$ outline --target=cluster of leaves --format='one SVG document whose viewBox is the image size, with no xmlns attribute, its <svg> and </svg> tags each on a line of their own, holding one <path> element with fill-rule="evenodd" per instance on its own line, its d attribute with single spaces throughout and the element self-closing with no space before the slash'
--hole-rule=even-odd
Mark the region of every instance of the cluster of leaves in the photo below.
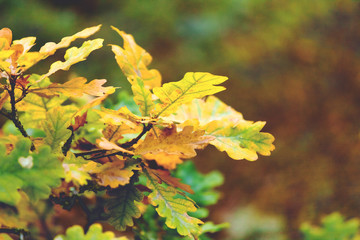
<svg viewBox="0 0 360 240">
<path fill-rule="evenodd" d="M 0 186 L 0 232 L 21 235 L 34 235 L 51 239 L 53 232 L 47 227 L 48 217 L 54 204 L 72 212 L 81 209 L 86 215 L 84 230 L 78 226 L 69 228 L 64 236 L 60 235 L 54 239 L 116 239 L 113 233 L 102 233 L 101 227 L 94 222 L 106 221 L 120 231 L 134 226 L 134 220 L 141 217 L 148 218 L 155 211 L 168 230 L 176 229 L 177 234 L 192 239 L 201 237 L 206 240 L 204 233 L 217 231 L 225 226 L 206 223 L 199 219 L 207 216 L 206 206 L 217 201 L 218 195 L 210 189 L 222 180 L 209 181 L 215 177 L 198 175 L 190 165 L 176 169 L 183 161 L 197 156 L 196 149 L 203 149 L 209 144 L 213 145 L 220 151 L 224 151 L 233 159 L 257 160 L 259 154 L 268 156 L 274 148 L 272 134 L 261 132 L 265 122 L 245 121 L 241 114 L 212 95 L 225 89 L 220 85 L 228 78 L 203 72 L 187 72 L 182 80 L 163 84 L 159 71 L 147 68 L 152 60 L 151 55 L 138 45 L 132 36 L 112 27 L 124 40 L 124 46 L 110 45 L 116 60 L 130 84 L 138 111 L 133 111 L 126 106 L 114 109 L 101 106 L 108 96 L 116 92 L 116 87 L 103 87 L 107 80 L 97 79 L 88 82 L 84 77 L 75 77 L 63 83 L 52 83 L 49 77 L 61 70 L 67 71 L 72 65 L 85 60 L 91 52 L 102 47 L 103 39 L 86 40 L 80 47 L 72 47 L 66 50 L 64 60 L 52 63 L 48 72 L 43 74 L 29 73 L 29 69 L 38 62 L 54 54 L 58 49 L 68 47 L 74 40 L 91 36 L 100 29 L 100 24 L 64 38 L 58 43 L 46 43 L 37 53 L 29 51 L 35 43 L 35 36 L 12 41 L 12 30 L 5 28 L 0 31 L 0 73 L 1 79 L 0 114 L 7 118 L 19 131 L 18 135 L 6 134 L 1 135 Z M 140 238 L 145 231 L 140 224 L 134 228 Z M 34 216 L 28 212 L 37 215 L 39 227 L 33 221 Z"/>
<path fill-rule="evenodd" d="M 325 239 L 344 240 L 356 240 L 360 239 L 360 235 L 359 228 L 360 224 L 359 219 L 355 218 L 345 221 L 343 216 L 340 213 L 336 212 L 326 216 L 322 220 L 322 226 L 318 227 L 319 226 L 313 226 L 308 223 L 303 223 L 301 227 L 302 232 L 305 240 L 321 240 Z"/>
</svg>

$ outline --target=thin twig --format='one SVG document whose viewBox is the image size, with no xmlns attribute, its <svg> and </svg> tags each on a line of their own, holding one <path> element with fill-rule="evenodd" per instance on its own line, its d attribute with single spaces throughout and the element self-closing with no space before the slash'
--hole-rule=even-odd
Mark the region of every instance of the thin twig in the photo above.
<svg viewBox="0 0 360 240">
<path fill-rule="evenodd" d="M 116 152 L 105 155 L 98 156 L 90 158 L 87 158 L 87 160 L 94 160 L 102 158 L 111 157 L 109 156 L 114 156 L 118 155 L 126 157 L 132 157 L 135 155 L 127 153 L 121 151 L 117 151 L 119 152 Z"/>
<path fill-rule="evenodd" d="M 19 118 L 15 104 L 16 104 L 15 94 L 15 90 L 16 82 L 18 76 L 14 75 L 10 75 L 9 81 L 10 83 L 10 89 L 7 89 L 8 92 L 10 97 L 11 111 L 11 119 L 14 124 L 18 129 L 24 137 L 30 138 L 19 119 Z M 31 144 L 31 150 L 33 151 L 36 149 L 32 141 Z"/>
<path fill-rule="evenodd" d="M 1 109 L 0 112 L 0 114 L 4 116 L 10 120 L 12 120 L 12 118 L 9 112 L 8 113 L 5 109 Z"/>
<path fill-rule="evenodd" d="M 71 125 L 68 129 L 72 130 L 71 131 L 71 136 L 70 136 L 62 147 L 62 152 L 64 156 L 66 156 L 68 151 L 70 150 L 71 146 L 71 144 L 74 138 L 74 133 L 73 128 Z"/>
<path fill-rule="evenodd" d="M 90 155 L 98 153 L 104 153 L 108 150 L 92 150 L 94 151 L 90 151 L 81 153 L 76 153 L 74 154 L 76 157 Z"/>
<path fill-rule="evenodd" d="M 22 89 L 22 94 L 17 100 L 16 98 L 15 104 L 19 102 L 25 98 L 28 93 L 28 91 L 29 87 L 25 88 L 26 87 L 22 87 L 21 91 Z"/>
<path fill-rule="evenodd" d="M 144 123 L 143 128 L 143 129 L 141 133 L 135 138 L 130 141 L 120 145 L 120 147 L 121 147 L 126 149 L 131 147 L 137 143 L 142 137 L 145 134 L 152 128 L 152 125 L 150 124 L 147 125 L 147 127 Z"/>
<path fill-rule="evenodd" d="M 0 228 L 0 233 L 4 233 L 11 234 L 19 235 L 20 237 L 20 239 L 30 239 L 30 232 L 27 231 L 23 229 L 11 228 Z"/>
<path fill-rule="evenodd" d="M 135 138 L 127 142 L 120 145 L 118 145 L 122 148 L 126 149 L 131 147 L 139 141 L 143 136 L 145 134 L 152 128 L 152 125 L 150 123 L 148 126 L 144 125 L 142 132 Z M 95 156 L 91 158 L 87 158 L 87 160 L 93 160 L 106 157 L 117 155 L 125 156 L 126 157 L 131 157 L 135 155 L 125 153 L 120 151 L 118 152 L 117 152 L 105 155 Z M 76 153 L 75 155 L 76 157 L 81 156 L 83 156 L 95 154 L 104 154 L 108 151 L 106 150 L 93 150 L 95 151 L 91 151 L 80 153 Z"/>
</svg>

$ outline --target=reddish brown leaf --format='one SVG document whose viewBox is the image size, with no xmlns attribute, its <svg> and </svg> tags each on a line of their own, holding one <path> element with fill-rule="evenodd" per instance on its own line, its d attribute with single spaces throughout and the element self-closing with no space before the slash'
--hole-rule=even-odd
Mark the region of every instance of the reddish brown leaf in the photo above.
<svg viewBox="0 0 360 240">
<path fill-rule="evenodd" d="M 191 194 L 194 194 L 194 191 L 190 188 L 192 187 L 188 185 L 180 182 L 181 179 L 171 176 L 169 171 L 159 170 L 151 170 L 151 171 L 160 181 L 164 182 L 169 185 L 179 188 Z"/>
<path fill-rule="evenodd" d="M 75 123 L 73 124 L 71 124 L 71 126 L 73 129 L 73 131 L 75 131 L 81 127 L 84 126 L 85 123 L 87 123 L 86 120 L 87 116 L 87 112 L 86 111 L 83 115 L 79 116 L 79 115 L 75 117 Z"/>
</svg>

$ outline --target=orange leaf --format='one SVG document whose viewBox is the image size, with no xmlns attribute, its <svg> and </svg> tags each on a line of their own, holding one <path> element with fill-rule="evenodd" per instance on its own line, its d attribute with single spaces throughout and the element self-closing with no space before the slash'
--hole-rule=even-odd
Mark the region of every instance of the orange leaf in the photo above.
<svg viewBox="0 0 360 240">
<path fill-rule="evenodd" d="M 135 154 L 142 155 L 147 158 L 151 157 L 158 162 L 162 167 L 166 163 L 167 167 L 173 168 L 175 164 L 180 162 L 180 159 L 185 159 L 194 157 L 196 154 L 195 149 L 202 149 L 206 147 L 210 141 L 215 138 L 211 136 L 204 136 L 204 131 L 201 130 L 197 131 L 193 131 L 193 126 L 187 126 L 180 132 L 176 132 L 176 128 L 175 126 L 171 128 L 166 128 L 163 130 L 158 129 L 156 134 L 152 131 L 149 132 L 144 140 L 135 150 Z M 167 157 L 172 156 L 168 160 L 165 156 Z"/>
<path fill-rule="evenodd" d="M 129 151 L 125 149 L 120 147 L 114 143 L 111 142 L 103 137 L 101 139 L 97 139 L 97 143 L 101 149 L 110 150 L 117 150 L 126 153 L 131 154 L 135 154 L 131 151 Z"/>
<path fill-rule="evenodd" d="M 106 163 L 99 167 L 93 170 L 92 173 L 95 173 L 97 177 L 97 181 L 100 185 L 105 186 L 110 186 L 111 188 L 115 188 L 119 186 L 120 185 L 125 185 L 129 183 L 130 179 L 130 177 L 134 174 L 132 170 L 133 169 L 124 169 L 124 162 L 122 161 L 113 161 L 115 162 L 110 162 Z"/>
<path fill-rule="evenodd" d="M 6 39 L 6 43 L 7 42 L 5 46 L 0 46 L 0 49 L 8 49 L 10 47 L 12 40 L 12 31 L 8 28 L 2 28 L 0 31 L 0 38 L 2 38 Z"/>
<path fill-rule="evenodd" d="M 75 119 L 75 123 L 73 124 L 71 124 L 71 126 L 73 130 L 74 131 L 75 131 L 81 127 L 84 126 L 85 123 L 87 123 L 86 120 L 87 116 L 87 112 L 84 113 L 84 114 L 80 116 L 76 116 Z"/>
<path fill-rule="evenodd" d="M 41 88 L 31 89 L 30 91 L 37 94 L 41 93 L 49 96 L 57 95 L 58 92 L 62 93 L 67 96 L 72 97 L 80 97 L 84 94 L 95 96 L 102 96 L 107 93 L 113 93 L 116 89 L 113 87 L 103 87 L 102 85 L 106 83 L 106 79 L 96 79 L 86 84 L 87 80 L 85 79 L 87 78 L 79 77 L 71 80 L 63 84 L 53 83 L 45 88 Z"/>
<path fill-rule="evenodd" d="M 159 170 L 151 170 L 151 174 L 152 173 L 159 179 L 167 184 L 181 189 L 189 193 L 194 194 L 194 191 L 190 188 L 192 187 L 188 185 L 180 182 L 181 179 L 171 176 L 169 171 Z"/>
</svg>

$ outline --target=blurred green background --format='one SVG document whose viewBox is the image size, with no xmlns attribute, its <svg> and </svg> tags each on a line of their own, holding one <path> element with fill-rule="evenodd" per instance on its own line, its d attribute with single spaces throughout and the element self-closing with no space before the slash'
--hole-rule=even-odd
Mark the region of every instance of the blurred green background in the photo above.
<svg viewBox="0 0 360 240">
<path fill-rule="evenodd" d="M 215 239 L 300 239 L 299 226 L 304 221 L 316 221 L 326 214 L 337 210 L 348 217 L 360 216 L 360 49 L 360 6 L 358 1 L 307 0 L 151 0 L 0 0 L 0 26 L 12 28 L 15 40 L 27 36 L 37 36 L 37 50 L 46 42 L 53 41 L 58 42 L 62 37 L 74 34 L 86 27 L 103 24 L 103 28 L 95 37 L 105 38 L 105 44 L 121 44 L 121 39 L 108 26 L 113 25 L 133 35 L 138 43 L 152 54 L 154 61 L 150 67 L 160 69 L 164 82 L 180 80 L 186 71 L 204 71 L 227 76 L 231 79 L 226 83 L 227 91 L 217 94 L 222 100 L 244 114 L 245 119 L 268 121 L 264 130 L 274 135 L 276 148 L 271 157 L 260 157 L 257 162 L 235 161 L 211 148 L 199 154 L 195 165 L 204 172 L 217 169 L 225 175 L 225 184 L 219 189 L 224 193 L 219 203 L 211 209 L 210 219 L 215 222 L 227 221 L 233 224 L 231 228 L 214 236 Z M 130 88 L 116 63 L 110 47 L 106 46 L 89 57 L 87 62 L 75 65 L 72 69 L 79 75 L 89 79 L 106 78 L 112 85 L 120 86 L 125 90 Z M 39 65 L 34 71 L 45 74 L 50 62 Z M 67 72 L 57 74 L 58 81 L 68 77 Z M 65 53 L 60 51 L 52 60 L 61 59 Z"/>
</svg>

